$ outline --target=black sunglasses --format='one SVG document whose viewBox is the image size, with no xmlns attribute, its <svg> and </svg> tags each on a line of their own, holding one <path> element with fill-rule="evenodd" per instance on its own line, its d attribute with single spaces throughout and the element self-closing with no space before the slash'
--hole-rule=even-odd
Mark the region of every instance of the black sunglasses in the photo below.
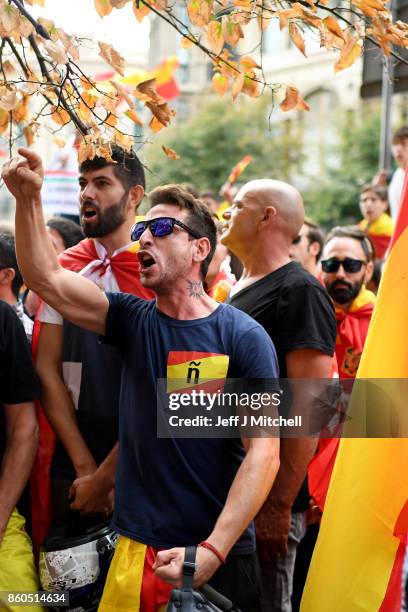
<svg viewBox="0 0 408 612">
<path fill-rule="evenodd" d="M 175 224 L 186 231 L 192 236 L 197 239 L 202 237 L 179 220 L 169 217 L 160 217 L 155 219 L 144 221 L 140 221 L 131 227 L 131 241 L 139 241 L 146 228 L 149 228 L 154 237 L 163 237 L 169 235 L 173 232 Z"/>
<path fill-rule="evenodd" d="M 303 236 L 299 235 L 292 241 L 292 245 L 295 245 L 300 243 L 302 237 Z"/>
<path fill-rule="evenodd" d="M 360 271 L 363 265 L 368 263 L 365 261 L 349 258 L 348 257 L 343 260 L 341 260 L 335 257 L 326 260 L 322 260 L 321 263 L 323 272 L 328 273 L 337 273 L 341 265 L 346 273 L 356 273 Z"/>
</svg>

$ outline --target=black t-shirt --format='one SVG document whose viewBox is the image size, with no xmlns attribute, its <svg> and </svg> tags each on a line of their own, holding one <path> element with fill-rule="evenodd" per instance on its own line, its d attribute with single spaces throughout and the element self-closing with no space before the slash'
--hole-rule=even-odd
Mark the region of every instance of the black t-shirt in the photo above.
<svg viewBox="0 0 408 612">
<path fill-rule="evenodd" d="M 336 336 L 336 324 L 334 308 L 328 294 L 319 281 L 307 272 L 297 262 L 290 262 L 235 294 L 230 300 L 230 304 L 247 313 L 263 326 L 273 341 L 277 354 L 281 378 L 285 378 L 287 374 L 285 356 L 292 351 L 302 349 L 314 349 L 330 356 L 334 355 Z M 304 485 L 294 503 L 293 511 L 300 511 L 308 507 L 307 487 Z"/>
<path fill-rule="evenodd" d="M 334 354 L 336 337 L 336 323 L 333 305 L 326 291 L 318 280 L 307 272 L 296 262 L 290 262 L 235 294 L 230 300 L 230 304 L 248 314 L 264 327 L 274 343 L 277 354 L 281 377 L 285 378 L 287 374 L 285 356 L 292 351 L 300 349 L 314 349 L 331 356 Z"/>
<path fill-rule="evenodd" d="M 4 404 L 18 404 L 32 401 L 40 397 L 40 384 L 33 367 L 26 335 L 22 324 L 13 310 L 9 305 L 0 300 L 0 463 L 2 459 L 6 444 L 6 437 Z"/>
</svg>

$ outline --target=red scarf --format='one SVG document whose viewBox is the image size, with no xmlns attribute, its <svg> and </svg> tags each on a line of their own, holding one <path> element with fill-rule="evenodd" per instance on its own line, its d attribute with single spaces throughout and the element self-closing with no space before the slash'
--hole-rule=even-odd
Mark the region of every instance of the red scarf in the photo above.
<svg viewBox="0 0 408 612">
<path fill-rule="evenodd" d="M 55 446 L 55 434 L 46 417 L 41 404 L 37 401 L 37 415 L 39 426 L 39 445 L 37 454 L 34 464 L 31 479 L 32 540 L 36 554 L 47 536 L 51 528 L 51 492 L 50 469 Z M 147 300 L 153 299 L 154 295 L 151 291 L 143 287 L 140 282 L 139 263 L 135 252 L 131 250 L 125 250 L 109 258 L 106 257 L 100 265 L 101 276 L 105 273 L 108 265 L 110 265 L 121 292 L 130 293 Z M 92 262 L 100 259 L 92 239 L 85 239 L 60 255 L 59 262 L 65 268 L 75 272 L 79 272 Z M 36 320 L 34 327 L 32 341 L 32 349 L 34 362 L 36 358 L 41 325 L 40 321 Z"/>
<path fill-rule="evenodd" d="M 362 289 L 348 311 L 336 309 L 337 332 L 336 347 L 336 354 L 339 370 L 339 378 L 355 378 L 366 337 L 375 302 L 375 296 L 370 290 Z"/>
</svg>

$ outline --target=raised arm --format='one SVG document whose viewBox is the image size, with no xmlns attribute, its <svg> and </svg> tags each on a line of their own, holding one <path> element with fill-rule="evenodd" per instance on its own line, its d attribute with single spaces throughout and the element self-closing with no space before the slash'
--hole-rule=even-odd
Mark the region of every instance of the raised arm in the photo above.
<svg viewBox="0 0 408 612">
<path fill-rule="evenodd" d="M 2 169 L 2 176 L 7 187 L 16 199 L 16 246 L 18 262 L 27 286 L 34 291 L 46 302 L 57 310 L 65 318 L 82 327 L 98 333 L 104 333 L 106 316 L 108 309 L 108 301 L 106 297 L 95 284 L 79 275 L 63 269 L 59 264 L 45 225 L 41 199 L 41 191 L 44 173 L 41 158 L 30 149 L 20 148 L 17 156 L 5 163 Z"/>
</svg>

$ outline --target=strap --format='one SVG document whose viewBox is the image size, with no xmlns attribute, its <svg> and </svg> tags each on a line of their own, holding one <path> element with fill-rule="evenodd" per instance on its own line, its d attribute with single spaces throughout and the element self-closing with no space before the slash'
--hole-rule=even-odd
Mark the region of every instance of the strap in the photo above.
<svg viewBox="0 0 408 612">
<path fill-rule="evenodd" d="M 182 586 L 183 590 L 185 589 L 189 590 L 193 589 L 194 575 L 196 568 L 196 564 L 195 562 L 196 558 L 196 554 L 197 546 L 189 546 L 185 548 L 185 556 L 183 566 L 183 581 Z"/>
</svg>

